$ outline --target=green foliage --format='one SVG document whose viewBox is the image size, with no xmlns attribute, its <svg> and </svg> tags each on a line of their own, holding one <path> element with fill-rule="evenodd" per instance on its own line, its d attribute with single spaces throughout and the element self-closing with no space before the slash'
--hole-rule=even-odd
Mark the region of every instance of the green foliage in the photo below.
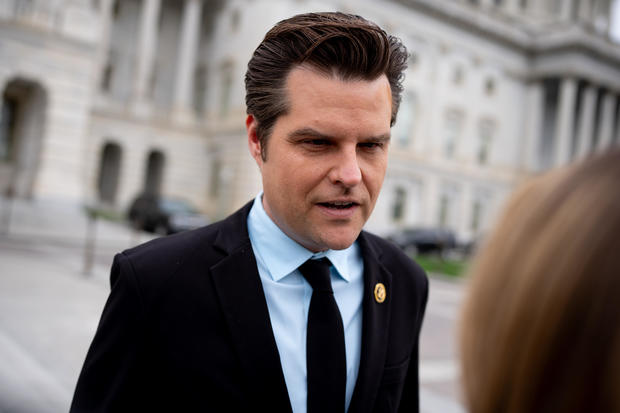
<svg viewBox="0 0 620 413">
<path fill-rule="evenodd" d="M 84 207 L 85 213 L 89 216 L 93 218 L 98 218 L 110 221 L 116 222 L 120 222 L 124 220 L 124 216 L 122 212 L 110 208 L 100 207 L 93 207 L 88 206 Z"/>
<path fill-rule="evenodd" d="M 413 258 L 427 273 L 433 273 L 456 277 L 463 275 L 466 271 L 468 262 L 464 260 L 453 259 L 449 258 L 444 259 L 437 255 L 429 255 L 419 255 Z"/>
</svg>

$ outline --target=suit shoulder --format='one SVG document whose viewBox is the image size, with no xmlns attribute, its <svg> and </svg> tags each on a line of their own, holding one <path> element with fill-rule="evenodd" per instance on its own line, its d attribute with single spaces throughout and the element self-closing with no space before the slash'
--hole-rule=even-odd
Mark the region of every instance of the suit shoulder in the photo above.
<svg viewBox="0 0 620 413">
<path fill-rule="evenodd" d="M 221 222 L 200 228 L 164 237 L 155 239 L 124 251 L 115 257 L 115 265 L 118 269 L 112 273 L 112 285 L 120 274 L 124 275 L 131 273 L 139 288 L 149 292 L 161 288 L 169 279 L 181 273 L 196 272 L 207 269 L 223 255 L 213 247 Z"/>
<path fill-rule="evenodd" d="M 157 295 L 168 286 L 181 285 L 194 285 L 198 279 L 202 279 L 209 270 L 231 252 L 244 247 L 250 243 L 247 228 L 246 219 L 252 204 L 250 201 L 243 207 L 222 221 L 197 229 L 153 240 L 133 248 L 124 251 L 116 256 L 111 275 L 112 284 L 123 275 L 148 297 Z"/>
<path fill-rule="evenodd" d="M 122 254 L 130 259 L 134 262 L 143 265 L 150 265 L 160 268 L 172 262 L 184 259 L 200 246 L 208 246 L 213 243 L 219 227 L 220 222 L 200 228 L 172 235 L 154 239 L 138 246 L 123 251 Z"/>
</svg>

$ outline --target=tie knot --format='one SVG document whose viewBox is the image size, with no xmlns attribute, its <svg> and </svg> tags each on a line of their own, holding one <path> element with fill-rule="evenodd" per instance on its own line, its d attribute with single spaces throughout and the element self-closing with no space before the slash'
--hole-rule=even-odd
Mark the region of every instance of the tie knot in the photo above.
<svg viewBox="0 0 620 413">
<path fill-rule="evenodd" d="M 300 266 L 299 269 L 302 274 L 312 287 L 314 291 L 333 293 L 331 282 L 330 271 L 331 263 L 326 257 L 321 259 L 310 259 Z"/>
</svg>

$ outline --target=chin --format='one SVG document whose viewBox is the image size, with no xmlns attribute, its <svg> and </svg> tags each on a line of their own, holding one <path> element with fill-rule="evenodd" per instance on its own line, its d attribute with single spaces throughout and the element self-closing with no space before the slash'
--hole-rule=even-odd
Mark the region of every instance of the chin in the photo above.
<svg viewBox="0 0 620 413">
<path fill-rule="evenodd" d="M 331 239 L 325 239 L 324 242 L 328 249 L 337 250 L 342 250 L 347 248 L 351 246 L 356 240 L 359 233 L 354 237 L 353 236 L 344 238 L 340 237 Z"/>
</svg>

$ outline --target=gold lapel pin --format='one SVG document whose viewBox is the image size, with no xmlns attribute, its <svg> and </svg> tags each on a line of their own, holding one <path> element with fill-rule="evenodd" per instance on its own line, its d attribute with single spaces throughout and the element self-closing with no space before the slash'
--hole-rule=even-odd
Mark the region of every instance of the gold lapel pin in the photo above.
<svg viewBox="0 0 620 413">
<path fill-rule="evenodd" d="M 375 285 L 374 292 L 375 299 L 378 303 L 382 303 L 385 301 L 386 297 L 386 289 L 383 283 L 378 283 Z"/>
</svg>

